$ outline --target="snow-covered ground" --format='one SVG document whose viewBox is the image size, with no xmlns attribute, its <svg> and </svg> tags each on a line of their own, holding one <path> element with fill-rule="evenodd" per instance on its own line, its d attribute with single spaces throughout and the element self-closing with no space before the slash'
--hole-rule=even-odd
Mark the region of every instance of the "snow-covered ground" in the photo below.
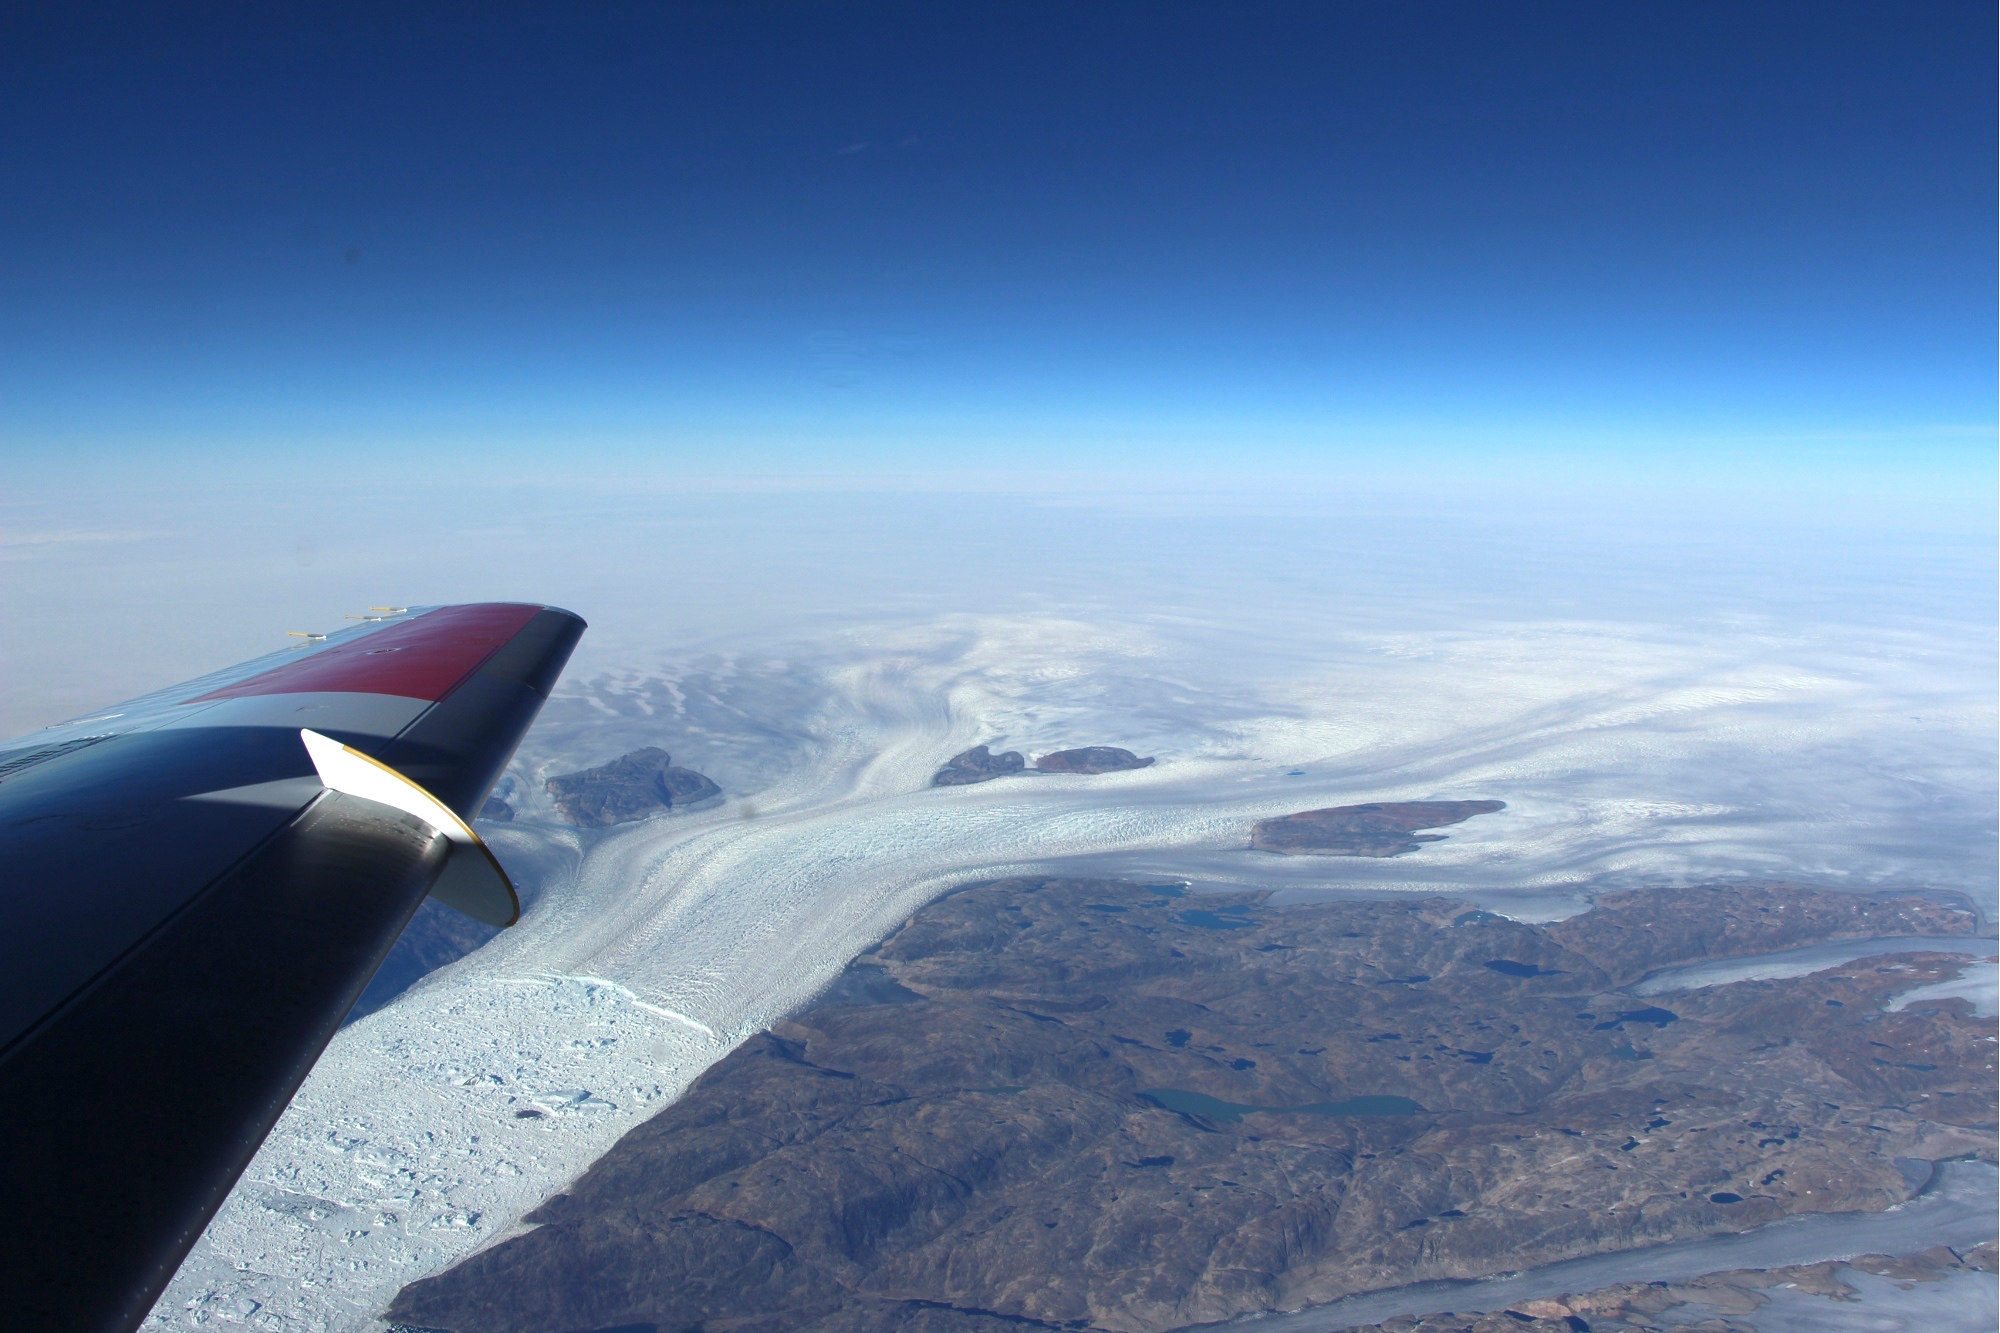
<svg viewBox="0 0 2000 1333">
<path fill-rule="evenodd" d="M 1905 636 L 1860 647 L 1836 631 L 1522 620 L 1392 632 L 1311 627 L 1263 640 L 1161 618 L 1016 614 L 902 617 L 717 657 L 581 663 L 516 758 L 513 792 L 522 814 L 494 842 L 535 895 L 521 925 L 340 1033 L 155 1311 L 154 1325 L 368 1330 L 399 1287 L 499 1238 L 726 1051 L 813 996 L 857 953 L 953 884 L 1038 867 L 1119 865 L 1224 882 L 1456 892 L 1527 917 L 1574 911 L 1583 884 L 1779 874 L 1840 884 L 1954 888 L 1991 896 L 1991 715 L 1985 680 L 1939 664 L 1940 645 Z M 1412 855 L 1388 861 L 1270 857 L 1245 850 L 1252 821 L 1275 813 L 1358 800 L 1488 797 L 1509 803 Z M 714 774 L 729 794 L 719 807 L 586 835 L 553 822 L 539 780 L 651 742 Z M 1161 758 L 1153 768 L 1096 777 L 1026 776 L 955 790 L 926 786 L 943 758 L 981 741 L 1034 754 L 1072 744 L 1120 744 Z"/>
</svg>

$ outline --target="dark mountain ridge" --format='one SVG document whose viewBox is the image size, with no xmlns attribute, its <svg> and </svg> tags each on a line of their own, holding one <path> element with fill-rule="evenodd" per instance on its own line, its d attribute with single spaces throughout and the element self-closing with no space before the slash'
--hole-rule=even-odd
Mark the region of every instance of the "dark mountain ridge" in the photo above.
<svg viewBox="0 0 2000 1333">
<path fill-rule="evenodd" d="M 1953 973 L 1963 960 L 1928 953 L 1871 958 L 1805 977 L 1638 998 L 1622 988 L 1662 959 L 1754 954 L 1853 935 L 1970 934 L 1974 916 L 1924 899 L 1744 883 L 1620 894 L 1562 924 L 1530 926 L 1435 898 L 1391 897 L 1275 907 L 1262 892 L 1186 898 L 1178 887 L 1034 877 L 975 885 L 931 905 L 855 964 L 825 1002 L 746 1042 L 529 1218 L 535 1228 L 403 1290 L 390 1316 L 412 1327 L 478 1333 L 610 1328 L 709 1333 L 996 1333 L 1028 1327 L 1152 1332 L 1433 1278 L 1482 1276 L 1565 1258 L 1741 1229 L 1796 1212 L 1887 1208 L 1914 1188 L 1897 1159 L 1994 1156 L 1993 1023 L 1954 999 L 1886 1013 L 1887 997 Z"/>
</svg>

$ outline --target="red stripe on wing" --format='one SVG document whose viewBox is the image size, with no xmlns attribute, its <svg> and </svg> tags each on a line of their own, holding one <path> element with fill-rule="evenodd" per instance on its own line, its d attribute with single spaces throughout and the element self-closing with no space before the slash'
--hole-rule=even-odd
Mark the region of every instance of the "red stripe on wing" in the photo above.
<svg viewBox="0 0 2000 1333">
<path fill-rule="evenodd" d="M 192 703 L 246 696 L 305 692 L 374 693 L 434 701 L 439 700 L 543 610 L 542 606 L 500 603 L 444 607 L 224 687 L 186 702 Z"/>
</svg>

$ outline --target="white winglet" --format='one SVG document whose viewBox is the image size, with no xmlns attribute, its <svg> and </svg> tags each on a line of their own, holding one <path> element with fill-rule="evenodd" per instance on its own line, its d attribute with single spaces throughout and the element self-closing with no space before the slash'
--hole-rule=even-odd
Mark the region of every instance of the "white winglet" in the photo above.
<svg viewBox="0 0 2000 1333">
<path fill-rule="evenodd" d="M 519 898 L 501 866 L 473 829 L 451 809 L 418 784 L 366 754 L 307 728 L 300 731 L 301 738 L 326 789 L 370 800 L 416 817 L 446 837 L 452 846 L 446 868 L 431 890 L 431 896 L 478 920 L 495 926 L 511 926 L 519 917 Z"/>
</svg>

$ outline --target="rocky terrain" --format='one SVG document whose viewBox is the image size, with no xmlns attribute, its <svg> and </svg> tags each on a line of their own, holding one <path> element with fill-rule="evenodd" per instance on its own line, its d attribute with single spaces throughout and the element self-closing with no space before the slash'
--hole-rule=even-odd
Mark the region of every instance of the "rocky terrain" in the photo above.
<svg viewBox="0 0 2000 1333">
<path fill-rule="evenodd" d="M 1251 848 L 1288 855 L 1350 856 L 1384 858 L 1415 850 L 1423 843 L 1442 840 L 1445 835 L 1419 834 L 1415 830 L 1447 826 L 1504 808 L 1504 802 L 1492 800 L 1366 804 L 1310 810 L 1258 822 L 1253 829 Z"/>
<path fill-rule="evenodd" d="M 1152 765 L 1156 760 L 1152 757 L 1141 757 L 1126 749 L 1108 746 L 1090 746 L 1050 753 L 1037 759 L 1034 765 L 1038 771 L 1054 773 L 1098 774 L 1142 768 Z"/>
<path fill-rule="evenodd" d="M 1126 749 L 1108 746 L 1090 746 L 1049 753 L 1036 760 L 1034 767 L 1037 772 L 1084 774 L 1089 775 L 1143 768 L 1156 762 L 1152 757 L 1141 757 Z M 987 746 L 980 745 L 954 756 L 932 779 L 933 787 L 969 785 L 1026 772 L 1025 758 L 1016 750 L 993 755 Z"/>
<path fill-rule="evenodd" d="M 1178 886 L 1035 878 L 977 885 L 929 906 L 854 966 L 818 1006 L 744 1044 L 531 1217 L 531 1229 L 401 1292 L 389 1316 L 412 1328 L 488 1333 L 581 1329 L 972 1333 L 1039 1328 L 1164 1330 L 1435 1278 L 1460 1278 L 1752 1226 L 1796 1212 L 1885 1209 L 1913 1189 L 1897 1158 L 1994 1157 L 1994 1024 L 1953 999 L 1886 1013 L 1889 997 L 1954 972 L 1962 960 L 1930 953 L 1875 957 L 1804 977 L 1636 998 L 1631 983 L 1683 959 L 1759 953 L 1857 934 L 1970 934 L 1973 915 L 1929 900 L 1740 884 L 1619 894 L 1572 920 L 1537 928 L 1435 898 L 1393 897 L 1276 907 L 1260 892 L 1187 898 Z"/>
<path fill-rule="evenodd" d="M 1936 1282 L 1951 1274 L 2000 1271 L 2000 1259 L 1991 1243 L 1962 1253 L 1943 1245 L 1914 1256 L 1865 1255 L 1845 1262 L 1729 1271 L 1681 1282 L 1629 1283 L 1554 1299 L 1526 1301 L 1499 1312 L 1465 1315 L 1448 1313 L 1392 1319 L 1383 1323 L 1352 1327 L 1343 1333 L 1613 1333 L 1618 1330 L 1644 1330 L 1648 1333 L 1757 1333 L 1757 1313 L 1771 1304 L 1771 1291 L 1781 1288 L 1811 1296 L 1852 1300 L 1856 1293 L 1844 1276 L 1856 1272 L 1887 1278 L 1902 1285 Z"/>
<path fill-rule="evenodd" d="M 547 779 L 546 788 L 565 819 L 580 827 L 604 827 L 643 819 L 667 809 L 688 806 L 721 795 L 719 787 L 700 772 L 672 765 L 669 753 L 657 747 L 645 747 L 599 767 Z"/>
<path fill-rule="evenodd" d="M 986 745 L 979 745 L 953 756 L 933 778 L 932 785 L 937 787 L 975 784 L 1025 771 L 1025 761 L 1020 751 L 1008 751 L 994 756 Z"/>
</svg>

